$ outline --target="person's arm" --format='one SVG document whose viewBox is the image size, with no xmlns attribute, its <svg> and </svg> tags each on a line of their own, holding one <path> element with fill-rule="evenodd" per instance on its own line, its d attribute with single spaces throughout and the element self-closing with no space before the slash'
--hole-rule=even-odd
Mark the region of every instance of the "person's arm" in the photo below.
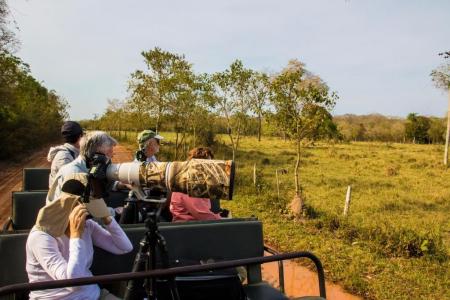
<svg viewBox="0 0 450 300">
<path fill-rule="evenodd" d="M 123 183 L 119 181 L 114 181 L 111 186 L 111 190 L 113 191 L 126 190 L 124 189 L 130 190 L 134 187 L 130 184 Z"/>
<path fill-rule="evenodd" d="M 70 239 L 69 248 L 69 258 L 67 262 L 58 249 L 58 245 L 56 239 L 45 233 L 37 230 L 30 235 L 30 248 L 34 256 L 41 266 L 49 276 L 56 280 L 61 279 L 66 279 L 90 276 L 90 274 L 84 267 L 86 264 L 87 251 L 86 244 L 82 239 L 78 238 Z"/>
<path fill-rule="evenodd" d="M 210 200 L 205 198 L 195 198 L 190 196 L 182 194 L 182 202 L 186 210 L 197 220 L 216 220 L 221 219 L 220 215 L 212 213 L 211 208 Z"/>
<path fill-rule="evenodd" d="M 102 219 L 105 225 L 105 228 L 101 227 L 100 225 L 95 222 L 89 220 L 93 226 L 92 235 L 93 244 L 98 247 L 115 254 L 124 254 L 129 252 L 133 250 L 133 247 L 129 239 L 114 218 L 110 217 L 107 217 Z"/>
</svg>

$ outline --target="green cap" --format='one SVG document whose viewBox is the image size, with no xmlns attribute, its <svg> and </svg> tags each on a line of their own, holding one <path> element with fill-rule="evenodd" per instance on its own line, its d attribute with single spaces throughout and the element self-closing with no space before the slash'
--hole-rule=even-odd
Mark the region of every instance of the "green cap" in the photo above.
<svg viewBox="0 0 450 300">
<path fill-rule="evenodd" d="M 140 132 L 137 137 L 137 141 L 139 145 L 140 149 L 144 149 L 143 148 L 145 144 L 149 139 L 154 138 L 160 140 L 164 138 L 155 132 L 151 130 L 145 130 L 141 132 Z"/>
</svg>

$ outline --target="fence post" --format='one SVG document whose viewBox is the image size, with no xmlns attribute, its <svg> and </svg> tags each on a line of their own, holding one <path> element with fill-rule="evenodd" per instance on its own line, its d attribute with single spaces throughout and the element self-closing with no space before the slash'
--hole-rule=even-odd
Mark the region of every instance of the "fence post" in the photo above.
<svg viewBox="0 0 450 300">
<path fill-rule="evenodd" d="M 344 211 L 343 213 L 345 217 L 348 215 L 349 208 L 351 200 L 351 187 L 349 184 L 347 191 L 346 198 L 345 202 Z"/>
<path fill-rule="evenodd" d="M 279 183 L 278 169 L 276 169 L 276 180 L 277 192 L 277 196 L 278 200 L 280 198 Z"/>
<path fill-rule="evenodd" d="M 256 186 L 256 164 L 255 162 L 253 169 L 253 181 L 255 188 Z"/>
</svg>

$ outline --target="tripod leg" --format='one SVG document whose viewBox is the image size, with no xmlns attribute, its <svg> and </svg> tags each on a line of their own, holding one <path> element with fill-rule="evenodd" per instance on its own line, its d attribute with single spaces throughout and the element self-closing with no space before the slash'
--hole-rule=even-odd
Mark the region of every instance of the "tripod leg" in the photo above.
<svg viewBox="0 0 450 300">
<path fill-rule="evenodd" d="M 136 272 L 143 271 L 147 270 L 148 252 L 149 246 L 148 239 L 147 235 L 140 241 L 140 247 L 133 264 L 132 272 Z M 125 300 L 142 299 L 147 296 L 142 288 L 143 284 L 143 280 L 136 279 L 138 280 L 129 280 L 127 284 L 127 289 L 126 287 L 124 298 Z"/>
<path fill-rule="evenodd" d="M 169 268 L 170 267 L 169 262 L 168 251 L 166 242 L 164 238 L 159 231 L 155 232 L 158 247 L 160 250 L 161 258 L 163 263 L 163 267 L 165 268 Z M 178 290 L 175 279 L 175 276 L 171 276 L 173 277 L 168 278 L 168 282 L 172 299 L 175 300 L 180 300 L 180 296 L 179 295 Z"/>
</svg>

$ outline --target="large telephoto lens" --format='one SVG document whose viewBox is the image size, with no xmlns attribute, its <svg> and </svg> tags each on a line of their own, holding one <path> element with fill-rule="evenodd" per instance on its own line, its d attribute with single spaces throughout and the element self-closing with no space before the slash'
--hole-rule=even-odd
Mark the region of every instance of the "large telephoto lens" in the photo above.
<svg viewBox="0 0 450 300">
<path fill-rule="evenodd" d="M 112 164 L 108 167 L 107 174 L 108 179 L 113 180 L 117 180 L 122 182 L 149 188 L 156 187 L 164 187 L 171 191 L 185 193 L 192 197 L 200 198 L 221 199 L 232 200 L 234 181 L 234 162 L 230 160 L 217 160 L 191 159 L 193 160 L 178 162 L 160 162 L 142 163 L 136 162 L 117 164 Z"/>
</svg>

